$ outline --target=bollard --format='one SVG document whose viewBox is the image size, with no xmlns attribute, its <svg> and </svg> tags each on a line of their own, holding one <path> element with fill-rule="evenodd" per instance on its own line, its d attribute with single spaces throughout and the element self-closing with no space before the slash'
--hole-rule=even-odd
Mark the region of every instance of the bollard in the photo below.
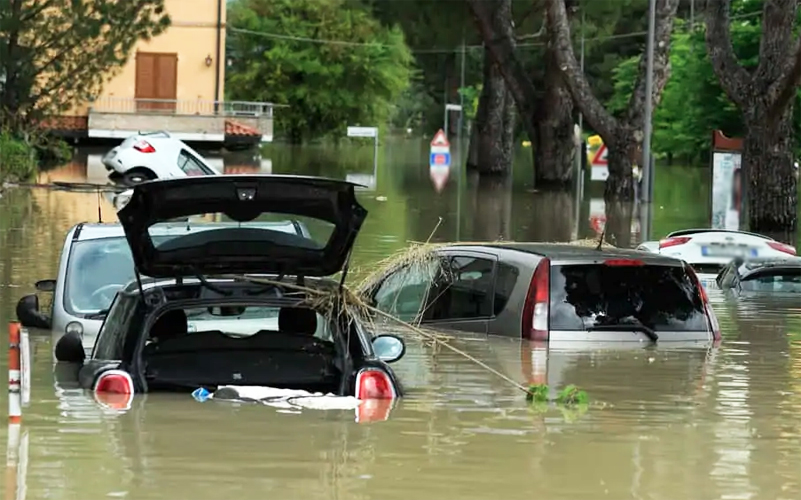
<svg viewBox="0 0 801 500">
<path fill-rule="evenodd" d="M 19 322 L 9 322 L 9 359 L 8 363 L 9 375 L 9 425 L 19 425 L 21 422 L 21 409 L 22 411 L 21 399 L 21 327 Z"/>
</svg>

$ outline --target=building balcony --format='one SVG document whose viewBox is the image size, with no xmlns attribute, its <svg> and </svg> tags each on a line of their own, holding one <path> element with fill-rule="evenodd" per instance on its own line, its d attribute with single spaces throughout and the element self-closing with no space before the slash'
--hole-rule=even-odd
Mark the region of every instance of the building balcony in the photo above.
<svg viewBox="0 0 801 500">
<path fill-rule="evenodd" d="M 270 103 L 229 101 L 146 99 L 111 97 L 102 97 L 91 102 L 88 109 L 87 135 L 91 138 L 123 139 L 142 131 L 165 130 L 175 137 L 186 141 L 201 142 L 246 143 L 273 142 L 273 109 L 283 106 Z"/>
</svg>

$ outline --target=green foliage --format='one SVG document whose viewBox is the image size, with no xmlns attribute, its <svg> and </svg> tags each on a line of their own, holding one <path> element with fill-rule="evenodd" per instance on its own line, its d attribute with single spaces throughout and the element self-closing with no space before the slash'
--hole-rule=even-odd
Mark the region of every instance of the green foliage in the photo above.
<svg viewBox="0 0 801 500">
<path fill-rule="evenodd" d="M 276 111 L 276 128 L 286 132 L 291 142 L 301 142 L 335 133 L 342 134 L 348 125 L 377 126 L 386 123 L 392 116 L 394 104 L 408 87 L 413 75 L 413 59 L 400 28 L 383 26 L 361 5 L 341 0 L 235 0 L 229 7 L 228 24 L 243 31 L 234 31 L 229 35 L 228 48 L 234 64 L 228 70 L 227 88 L 230 98 L 271 102 L 290 106 Z M 311 43 L 307 39 L 344 41 L 348 43 Z M 293 38 L 264 36 L 259 33 L 289 35 Z"/>
<path fill-rule="evenodd" d="M 476 116 L 478 108 L 479 99 L 483 88 L 483 84 L 476 84 L 478 85 L 469 86 L 459 89 L 459 93 L 464 97 L 464 112 L 467 119 L 474 120 Z"/>
<path fill-rule="evenodd" d="M 579 389 L 574 385 L 571 384 L 563 388 L 558 394 L 556 399 L 557 403 L 567 406 L 584 405 L 588 405 L 588 398 L 586 392 Z"/>
<path fill-rule="evenodd" d="M 0 132 L 0 183 L 9 181 L 14 182 L 29 180 L 36 170 L 37 166 L 37 155 L 35 149 L 26 142 L 17 138 L 7 131 Z"/>
<path fill-rule="evenodd" d="M 537 385 L 531 385 L 526 396 L 527 402 L 534 403 L 539 403 L 548 402 L 549 398 L 549 387 L 545 384 L 541 384 Z"/>
<path fill-rule="evenodd" d="M 104 82 L 126 62 L 135 43 L 140 39 L 147 39 L 160 33 L 171 23 L 164 10 L 164 0 L 5 0 L 0 3 L 0 125 L 17 130 L 39 124 L 40 120 L 63 112 L 78 102 L 85 102 L 98 94 Z"/>
<path fill-rule="evenodd" d="M 691 32 L 687 23 L 677 20 L 675 25 L 671 48 L 671 76 L 664 90 L 660 104 L 654 111 L 652 148 L 655 154 L 662 156 L 670 154 L 684 163 L 697 163 L 706 160 L 710 147 L 712 130 L 721 129 L 726 135 L 742 137 L 745 132 L 741 113 L 722 91 L 707 55 L 703 29 L 699 25 Z M 759 15 L 734 21 L 731 26 L 732 42 L 740 63 L 748 70 L 757 66 L 761 31 Z M 608 108 L 614 113 L 621 113 L 628 103 L 637 73 L 638 55 L 621 62 L 613 72 L 614 92 L 608 101 Z M 761 11 L 761 1 L 741 0 L 733 3 L 733 16 L 742 16 Z M 797 132 L 801 126 L 801 120 L 796 119 L 795 125 Z"/>
</svg>

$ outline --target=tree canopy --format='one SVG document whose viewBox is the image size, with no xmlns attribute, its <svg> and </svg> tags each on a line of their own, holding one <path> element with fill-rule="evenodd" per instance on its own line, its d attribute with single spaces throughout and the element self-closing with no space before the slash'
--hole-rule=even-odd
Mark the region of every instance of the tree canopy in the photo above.
<svg viewBox="0 0 801 500">
<path fill-rule="evenodd" d="M 276 112 L 276 128 L 284 133 L 291 142 L 299 142 L 337 132 L 342 133 L 347 125 L 382 126 L 389 120 L 404 90 L 408 88 L 414 74 L 414 59 L 400 27 L 381 25 L 366 7 L 342 0 L 235 0 L 229 5 L 228 22 L 230 28 L 228 46 L 232 63 L 228 69 L 227 92 L 231 99 L 262 101 L 288 105 Z"/>
<path fill-rule="evenodd" d="M 115 0 L 6 0 L 0 3 L 0 127 L 18 131 L 37 125 L 44 118 L 64 112 L 77 102 L 84 102 L 96 96 L 104 83 L 126 62 L 136 42 L 160 34 L 171 22 L 164 10 L 164 0 L 127 0 L 123 2 Z"/>
</svg>

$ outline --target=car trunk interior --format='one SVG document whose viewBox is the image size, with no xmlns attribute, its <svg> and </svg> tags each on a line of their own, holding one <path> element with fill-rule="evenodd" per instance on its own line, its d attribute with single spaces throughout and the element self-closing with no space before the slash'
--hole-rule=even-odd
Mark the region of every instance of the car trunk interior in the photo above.
<svg viewBox="0 0 801 500">
<path fill-rule="evenodd" d="M 201 386 L 211 390 L 222 385 L 242 385 L 265 386 L 338 394 L 341 389 L 343 357 L 334 342 L 316 337 L 318 315 L 310 309 L 283 306 L 278 315 L 277 327 L 270 330 L 269 323 L 276 318 L 233 318 L 229 321 L 208 320 L 208 329 L 203 327 L 204 321 L 190 321 L 192 328 L 187 328 L 186 313 L 182 310 L 171 310 L 160 317 L 151 329 L 149 342 L 144 348 L 142 356 L 144 374 L 149 390 L 192 390 Z M 255 327 L 252 332 L 243 332 L 242 325 L 264 325 Z"/>
</svg>

